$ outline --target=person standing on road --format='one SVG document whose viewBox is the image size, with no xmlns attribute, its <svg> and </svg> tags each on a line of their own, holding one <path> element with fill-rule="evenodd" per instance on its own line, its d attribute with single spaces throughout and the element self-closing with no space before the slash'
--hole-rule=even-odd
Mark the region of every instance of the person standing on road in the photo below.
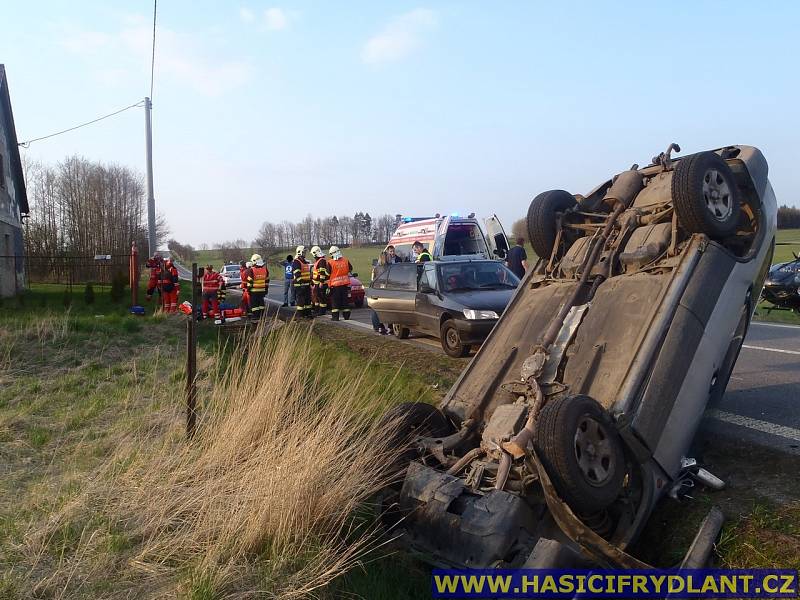
<svg viewBox="0 0 800 600">
<path fill-rule="evenodd" d="M 265 299 L 268 291 L 269 283 L 269 272 L 261 255 L 257 254 L 253 254 L 251 258 L 252 267 L 248 270 L 246 275 L 247 287 L 250 299 L 250 313 L 255 320 L 260 319 L 265 309 Z"/>
<path fill-rule="evenodd" d="M 146 261 L 146 267 L 149 268 L 149 278 L 146 293 L 147 302 L 151 300 L 154 293 L 158 290 L 160 295 L 159 283 L 161 272 L 161 267 L 162 267 L 160 254 L 156 253 Z"/>
<path fill-rule="evenodd" d="M 324 253 L 319 246 L 313 246 L 311 252 L 314 262 L 311 272 L 311 290 L 313 311 L 318 315 L 324 315 L 327 309 L 328 289 L 328 281 L 330 276 L 329 267 L 325 257 Z"/>
<path fill-rule="evenodd" d="M 329 250 L 330 262 L 330 278 L 329 283 L 332 309 L 331 310 L 333 321 L 338 321 L 341 314 L 345 320 L 349 320 L 351 311 L 349 305 L 348 298 L 350 290 L 350 274 L 352 270 L 352 264 L 343 256 L 341 251 L 338 246 L 332 245 Z"/>
<path fill-rule="evenodd" d="M 244 314 L 249 314 L 249 309 L 250 301 L 247 280 L 247 273 L 253 264 L 248 261 L 241 261 L 239 270 L 240 274 L 240 288 L 242 291 L 242 297 L 240 307 Z"/>
<path fill-rule="evenodd" d="M 389 254 L 388 250 L 381 253 L 378 259 L 378 263 L 373 267 L 371 275 L 371 282 L 374 282 L 386 269 L 389 265 Z M 378 315 L 374 309 L 370 308 L 371 314 L 371 319 L 373 330 L 377 333 L 384 335 L 388 334 L 388 329 L 384 324 L 380 322 Z M 389 246 L 393 251 L 393 246 Z"/>
<path fill-rule="evenodd" d="M 221 316 L 219 309 L 218 293 L 224 282 L 220 273 L 214 271 L 213 265 L 207 264 L 201 281 L 202 301 L 202 317 L 207 318 L 214 316 Z"/>
<path fill-rule="evenodd" d="M 173 264 L 171 258 L 167 258 L 164 262 L 163 266 L 160 270 L 160 286 L 162 298 L 162 304 L 164 312 L 171 314 L 177 312 L 177 308 L 179 291 L 179 280 L 177 268 Z"/>
<path fill-rule="evenodd" d="M 432 257 L 430 253 L 421 242 L 415 241 L 412 246 L 413 251 L 416 256 L 415 263 L 421 263 L 431 261 Z"/>
<path fill-rule="evenodd" d="M 293 285 L 295 294 L 296 309 L 295 316 L 300 317 L 313 318 L 310 288 L 311 279 L 310 266 L 305 257 L 306 250 L 304 245 L 299 245 L 296 249 L 296 254 L 292 266 Z"/>
<path fill-rule="evenodd" d="M 287 255 L 285 260 L 280 263 L 284 270 L 284 282 L 283 307 L 291 306 L 295 306 L 295 300 L 293 284 L 293 260 L 291 255 Z"/>
<path fill-rule="evenodd" d="M 528 268 L 527 255 L 524 246 L 524 239 L 520 237 L 516 241 L 516 245 L 509 250 L 507 255 L 506 264 L 511 271 L 521 279 L 523 278 Z"/>
</svg>

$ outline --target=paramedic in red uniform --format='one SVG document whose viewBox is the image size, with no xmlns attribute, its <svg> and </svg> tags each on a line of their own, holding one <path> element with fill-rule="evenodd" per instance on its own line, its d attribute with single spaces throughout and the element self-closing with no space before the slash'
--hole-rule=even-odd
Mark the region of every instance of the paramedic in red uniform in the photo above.
<svg viewBox="0 0 800 600">
<path fill-rule="evenodd" d="M 215 272 L 212 265 L 208 263 L 202 278 L 202 314 L 204 319 L 213 316 L 217 317 L 220 316 L 218 294 L 220 288 L 224 285 L 224 281 L 220 273 Z M 211 306 L 211 311 L 209 311 L 209 303 Z"/>
<path fill-rule="evenodd" d="M 177 312 L 178 297 L 180 288 L 179 283 L 178 271 L 172 262 L 171 258 L 167 258 L 164 262 L 159 275 L 161 293 L 163 310 L 167 313 L 173 313 Z"/>
</svg>

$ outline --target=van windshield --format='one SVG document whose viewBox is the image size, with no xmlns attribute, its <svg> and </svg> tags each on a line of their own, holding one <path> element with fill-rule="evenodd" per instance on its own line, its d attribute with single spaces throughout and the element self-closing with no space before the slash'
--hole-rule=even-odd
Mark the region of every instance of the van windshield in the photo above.
<svg viewBox="0 0 800 600">
<path fill-rule="evenodd" d="M 460 223 L 456 222 L 449 225 L 445 238 L 443 248 L 443 256 L 468 255 L 486 255 L 487 252 L 485 240 L 478 224 L 473 222 Z"/>
</svg>

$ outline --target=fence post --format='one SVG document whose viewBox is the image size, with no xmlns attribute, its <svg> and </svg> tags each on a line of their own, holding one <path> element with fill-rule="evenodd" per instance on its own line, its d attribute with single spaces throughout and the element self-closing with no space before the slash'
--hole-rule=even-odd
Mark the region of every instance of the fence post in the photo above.
<svg viewBox="0 0 800 600">
<path fill-rule="evenodd" d="M 129 283 L 131 290 L 131 294 L 132 306 L 138 306 L 138 284 L 139 280 L 138 265 L 138 252 L 136 244 L 134 240 L 131 245 L 131 253 L 129 263 Z"/>
<path fill-rule="evenodd" d="M 192 263 L 192 273 L 191 302 L 192 308 L 187 323 L 187 362 L 186 373 L 187 379 L 186 386 L 187 408 L 187 431 L 186 429 L 187 440 L 191 440 L 194 436 L 196 424 L 196 339 L 196 308 L 198 300 L 197 295 L 197 263 Z"/>
</svg>

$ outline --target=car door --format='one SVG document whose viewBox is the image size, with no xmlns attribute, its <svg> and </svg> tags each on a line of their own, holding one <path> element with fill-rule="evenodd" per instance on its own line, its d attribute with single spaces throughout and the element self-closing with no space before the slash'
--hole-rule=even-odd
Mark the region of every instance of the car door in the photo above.
<svg viewBox="0 0 800 600">
<path fill-rule="evenodd" d="M 441 310 L 439 306 L 439 290 L 436 263 L 424 263 L 423 269 L 418 282 L 418 291 L 416 295 L 416 310 L 417 327 L 422 331 L 439 337 L 439 323 Z"/>
<path fill-rule="evenodd" d="M 508 239 L 502 226 L 497 216 L 493 214 L 492 216 L 484 220 L 486 234 L 486 240 L 489 251 L 489 258 L 498 259 L 505 259 L 510 247 Z"/>
<path fill-rule="evenodd" d="M 433 258 L 437 259 L 444 256 L 444 245 L 447 232 L 452 218 L 449 215 L 441 220 L 436 230 L 433 244 L 431 250 Z"/>
<path fill-rule="evenodd" d="M 414 314 L 417 289 L 417 265 L 413 263 L 398 263 L 390 266 L 386 272 L 376 279 L 370 288 L 369 306 L 376 310 L 382 322 L 411 326 L 417 324 Z"/>
</svg>

